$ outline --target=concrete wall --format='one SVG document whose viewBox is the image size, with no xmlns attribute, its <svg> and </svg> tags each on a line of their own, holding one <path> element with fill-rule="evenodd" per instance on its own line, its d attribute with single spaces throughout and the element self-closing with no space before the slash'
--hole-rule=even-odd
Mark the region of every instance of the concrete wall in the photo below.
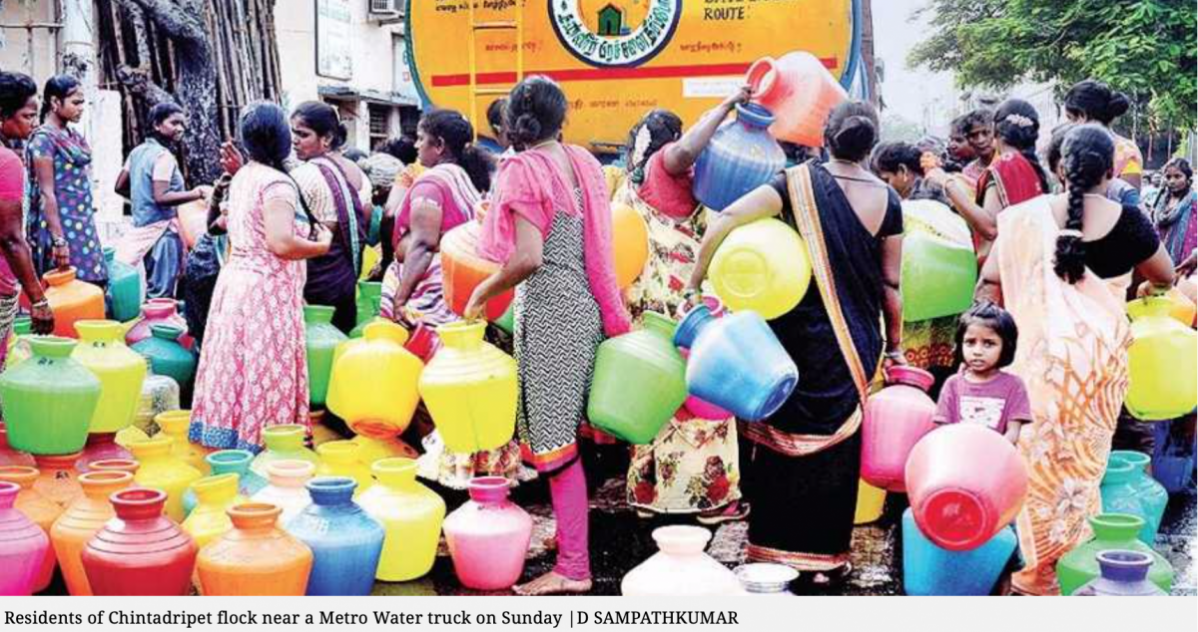
<svg viewBox="0 0 1198 632">
<path fill-rule="evenodd" d="M 394 91 L 395 36 L 404 34 L 402 25 L 383 25 L 368 19 L 368 0 L 349 0 L 351 12 L 351 33 L 352 79 L 346 80 L 318 76 L 316 70 L 316 0 L 284 0 L 276 4 L 276 24 L 285 107 L 293 107 L 302 101 L 318 99 L 320 86 L 346 86 L 356 90 L 390 94 Z M 339 106 L 350 134 L 349 145 L 364 149 L 369 147 L 368 111 L 365 101 L 343 102 Z M 398 131 L 398 115 L 393 112 L 391 128 Z"/>
</svg>

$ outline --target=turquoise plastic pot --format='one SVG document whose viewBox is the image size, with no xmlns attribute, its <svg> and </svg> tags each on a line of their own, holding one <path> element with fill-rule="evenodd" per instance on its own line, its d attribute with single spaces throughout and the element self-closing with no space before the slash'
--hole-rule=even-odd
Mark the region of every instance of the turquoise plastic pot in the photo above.
<svg viewBox="0 0 1198 632">
<path fill-rule="evenodd" d="M 1168 502 L 1168 492 L 1161 484 L 1148 475 L 1147 469 L 1152 459 L 1147 455 L 1137 451 L 1123 450 L 1112 452 L 1100 488 L 1102 508 L 1105 513 L 1118 513 L 1135 515 L 1143 519 L 1145 523 L 1138 535 L 1139 540 L 1153 546 Z"/>
<path fill-rule="evenodd" d="M 182 387 L 186 388 L 194 378 L 197 365 L 196 355 L 182 346 L 177 340 L 183 333 L 182 328 L 172 325 L 155 325 L 151 328 L 152 336 L 136 343 L 131 348 L 149 359 L 153 374 L 164 375 L 172 378 Z"/>
<path fill-rule="evenodd" d="M 106 291 L 109 301 L 110 318 L 123 323 L 136 318 L 140 315 L 143 295 L 140 275 L 135 268 L 115 259 L 115 248 L 106 247 L 103 251 L 108 271 L 109 279 Z"/>
</svg>

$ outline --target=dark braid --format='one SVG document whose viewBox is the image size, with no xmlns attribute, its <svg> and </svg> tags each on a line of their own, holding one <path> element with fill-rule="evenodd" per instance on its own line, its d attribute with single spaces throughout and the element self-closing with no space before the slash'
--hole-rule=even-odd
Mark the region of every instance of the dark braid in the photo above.
<svg viewBox="0 0 1198 632">
<path fill-rule="evenodd" d="M 1055 273 L 1068 283 L 1074 284 L 1081 280 L 1085 272 L 1085 259 L 1086 247 L 1082 237 L 1085 194 L 1100 184 L 1113 170 L 1114 144 L 1110 134 L 1099 124 L 1078 125 L 1065 135 L 1062 150 L 1062 163 L 1065 171 L 1068 188 L 1068 214 L 1064 229 L 1057 240 L 1054 264 Z"/>
</svg>

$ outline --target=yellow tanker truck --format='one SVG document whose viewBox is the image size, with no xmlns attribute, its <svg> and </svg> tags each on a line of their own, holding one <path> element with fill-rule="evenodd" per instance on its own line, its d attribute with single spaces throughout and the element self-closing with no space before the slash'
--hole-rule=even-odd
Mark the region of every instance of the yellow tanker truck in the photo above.
<svg viewBox="0 0 1198 632">
<path fill-rule="evenodd" d="M 522 77 L 535 74 L 551 76 L 562 85 L 571 101 L 565 140 L 602 152 L 613 151 L 625 142 L 628 131 L 650 108 L 665 108 L 678 114 L 689 125 L 742 82 L 747 68 L 760 57 L 779 57 L 797 49 L 816 55 L 851 94 L 864 97 L 864 70 L 860 49 L 862 19 L 860 0 L 408 0 L 406 11 L 408 57 L 415 83 L 426 106 L 454 108 L 468 115 L 480 131 L 486 131 L 484 111 L 491 102 L 506 93 Z"/>
</svg>

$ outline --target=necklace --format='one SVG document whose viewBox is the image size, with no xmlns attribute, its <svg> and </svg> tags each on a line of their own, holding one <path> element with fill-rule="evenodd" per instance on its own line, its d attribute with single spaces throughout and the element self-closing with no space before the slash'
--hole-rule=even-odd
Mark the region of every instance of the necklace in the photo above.
<svg viewBox="0 0 1198 632">
<path fill-rule="evenodd" d="M 533 150 L 539 149 L 543 147 L 546 147 L 553 144 L 557 142 L 555 138 L 550 140 L 547 140 L 540 143 L 531 147 L 530 149 Z"/>
<path fill-rule="evenodd" d="M 833 157 L 832 162 L 849 166 L 857 168 L 861 168 L 859 163 L 844 159 L 834 158 Z"/>
</svg>

